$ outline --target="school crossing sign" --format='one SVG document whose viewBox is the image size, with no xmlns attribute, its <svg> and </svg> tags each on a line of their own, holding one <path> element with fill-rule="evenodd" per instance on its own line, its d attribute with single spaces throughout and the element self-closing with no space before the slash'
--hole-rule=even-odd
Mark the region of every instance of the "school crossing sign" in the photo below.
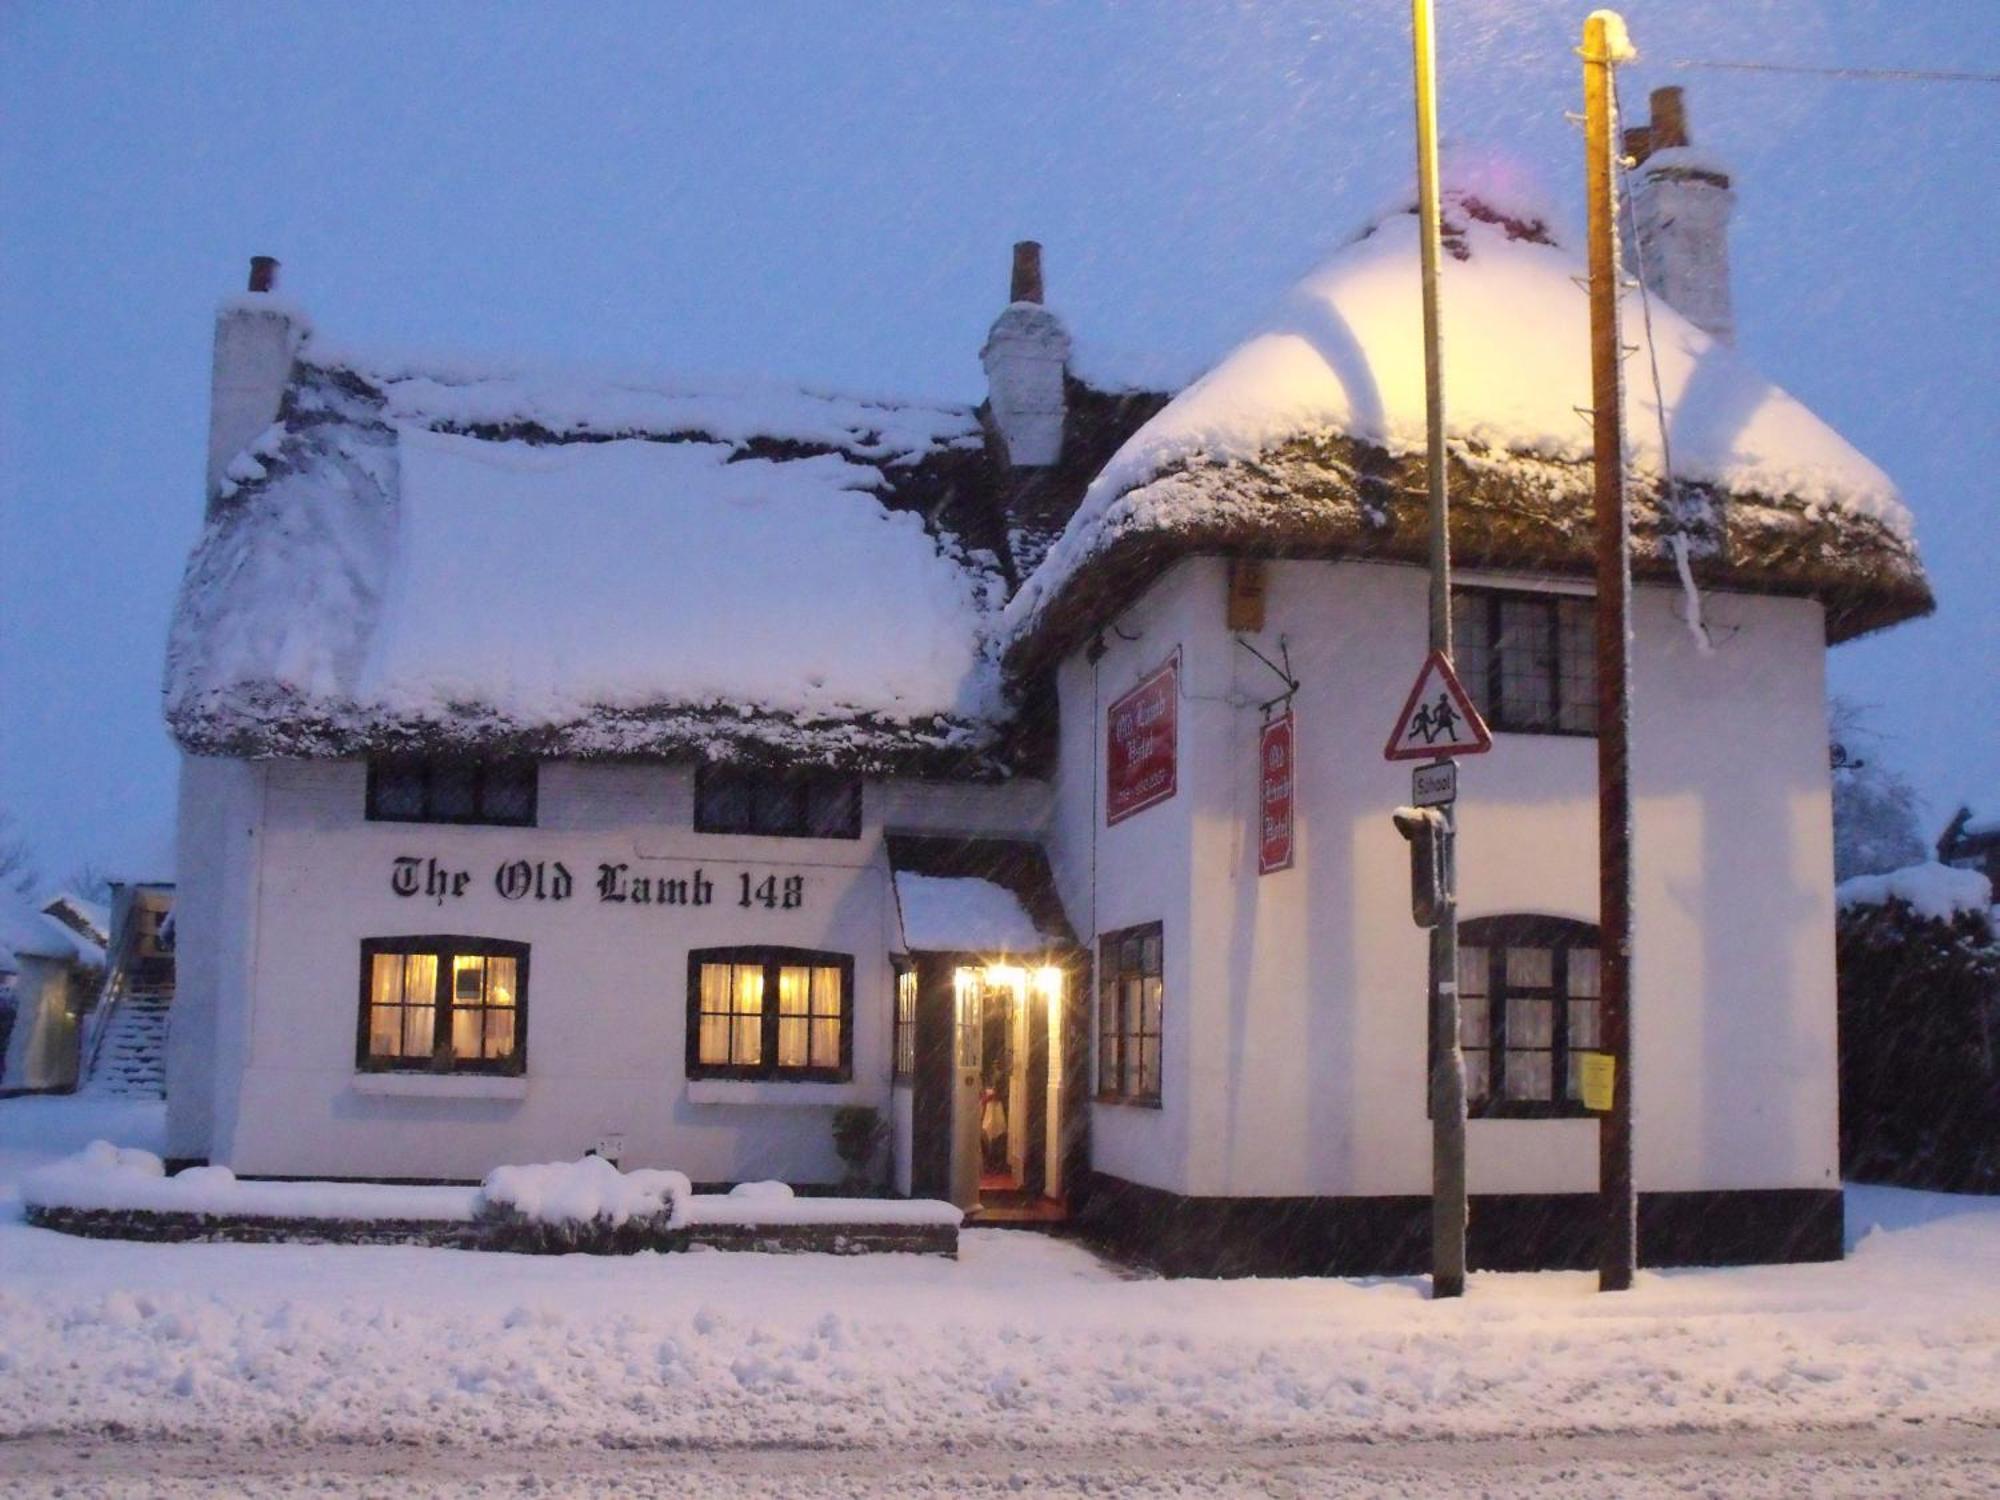
<svg viewBox="0 0 2000 1500">
<path fill-rule="evenodd" d="M 1491 749 L 1491 735 L 1442 652 L 1430 652 L 1404 705 L 1385 748 L 1386 760 L 1428 760 L 1483 753 Z"/>
</svg>

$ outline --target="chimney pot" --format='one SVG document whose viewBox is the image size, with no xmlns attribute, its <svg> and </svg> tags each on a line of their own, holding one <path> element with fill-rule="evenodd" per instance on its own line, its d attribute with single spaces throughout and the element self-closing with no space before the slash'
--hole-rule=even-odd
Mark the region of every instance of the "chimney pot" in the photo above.
<svg viewBox="0 0 2000 1500">
<path fill-rule="evenodd" d="M 1649 145 L 1650 151 L 1685 147 L 1690 145 L 1683 89 L 1679 86 L 1666 86 L 1652 90 L 1650 96 L 1651 119 Z"/>
<path fill-rule="evenodd" d="M 1036 241 L 1021 241 L 1014 244 L 1010 294 L 1010 302 L 1039 304 L 1045 301 L 1041 257 L 1042 246 Z"/>
<path fill-rule="evenodd" d="M 270 293 L 275 289 L 280 262 L 276 258 L 266 255 L 256 255 L 251 258 L 248 282 L 248 290 L 253 293 Z"/>
</svg>

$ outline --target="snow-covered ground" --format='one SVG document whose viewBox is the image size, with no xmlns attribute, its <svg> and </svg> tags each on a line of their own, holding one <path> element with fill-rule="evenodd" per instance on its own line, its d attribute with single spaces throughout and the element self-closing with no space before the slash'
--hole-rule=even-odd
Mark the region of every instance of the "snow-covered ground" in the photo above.
<svg viewBox="0 0 2000 1500">
<path fill-rule="evenodd" d="M 1174 1282 L 1129 1277 L 1073 1245 L 1023 1232 L 971 1231 L 960 1260 L 704 1254 L 542 1258 L 403 1248 L 129 1244 L 72 1239 L 22 1225 L 12 1185 L 21 1171 L 102 1135 L 154 1147 L 158 1107 L 30 1098 L 0 1104 L 0 1476 L 36 1494 L 397 1493 L 1197 1493 L 1649 1493 L 1992 1494 L 2000 1467 L 2000 1201 L 1862 1188 L 1849 1194 L 1850 1257 L 1842 1264 L 1643 1274 L 1632 1293 L 1599 1297 L 1586 1274 L 1479 1275 L 1463 1302 L 1430 1304 L 1416 1280 Z"/>
</svg>

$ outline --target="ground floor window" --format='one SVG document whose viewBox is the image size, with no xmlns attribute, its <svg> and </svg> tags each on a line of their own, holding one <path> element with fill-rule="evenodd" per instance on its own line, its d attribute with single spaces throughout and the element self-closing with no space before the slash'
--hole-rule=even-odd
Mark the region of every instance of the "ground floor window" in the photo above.
<svg viewBox="0 0 2000 1500">
<path fill-rule="evenodd" d="M 912 1080 L 915 1072 L 915 1021 L 918 986 L 918 975 L 915 966 L 906 960 L 897 960 L 895 967 L 895 998 L 893 1052 L 893 1075 L 898 1080 Z"/>
<path fill-rule="evenodd" d="M 1598 929 L 1570 919 L 1526 915 L 1479 918 L 1459 923 L 1458 971 L 1468 1110 L 1473 1117 L 1582 1117 L 1581 1054 L 1602 1044 Z"/>
<path fill-rule="evenodd" d="M 1162 1032 L 1164 990 L 1162 925 L 1153 923 L 1107 934 L 1100 938 L 1098 1096 L 1101 1100 L 1158 1105 L 1161 1099 Z"/>
<path fill-rule="evenodd" d="M 466 935 L 366 939 L 361 946 L 361 999 L 357 1065 L 364 1070 L 520 1074 L 525 1066 L 528 945 Z"/>
<path fill-rule="evenodd" d="M 697 950 L 689 955 L 688 1078 L 758 1078 L 804 1081 L 844 1081 L 852 1075 L 852 955 L 779 947 L 739 947 Z"/>
</svg>

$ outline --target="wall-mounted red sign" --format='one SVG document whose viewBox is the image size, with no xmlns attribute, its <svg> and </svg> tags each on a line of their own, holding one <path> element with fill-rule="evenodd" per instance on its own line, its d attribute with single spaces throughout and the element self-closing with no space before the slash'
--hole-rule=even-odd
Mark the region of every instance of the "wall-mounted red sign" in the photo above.
<svg viewBox="0 0 2000 1500">
<path fill-rule="evenodd" d="M 1110 826 L 1175 795 L 1177 788 L 1177 658 L 1156 670 L 1110 706 L 1107 718 L 1107 777 L 1106 822 Z"/>
<path fill-rule="evenodd" d="M 1296 736 L 1294 715 L 1290 710 L 1262 726 L 1259 744 L 1259 874 L 1267 874 L 1291 868 L 1294 860 L 1294 831 Z"/>
</svg>

